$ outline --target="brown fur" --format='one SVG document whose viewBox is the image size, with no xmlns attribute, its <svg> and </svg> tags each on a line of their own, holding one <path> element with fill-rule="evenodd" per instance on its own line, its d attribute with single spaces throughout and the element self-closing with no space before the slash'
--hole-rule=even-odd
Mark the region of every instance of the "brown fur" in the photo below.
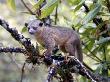
<svg viewBox="0 0 110 82">
<path fill-rule="evenodd" d="M 28 28 L 35 27 L 37 28 L 36 33 L 35 31 L 34 35 L 39 43 L 42 45 L 44 45 L 44 46 L 47 50 L 46 49 L 45 55 L 51 55 L 52 53 L 52 51 L 57 44 L 60 48 L 60 50 L 61 50 L 65 53 L 69 53 L 69 55 L 77 57 L 80 61 L 83 61 L 82 51 L 81 46 L 80 39 L 78 33 L 71 29 L 65 27 L 55 26 L 48 27 L 44 26 L 39 26 L 39 21 L 35 20 L 37 21 L 33 20 L 35 21 L 31 21 L 28 26 Z"/>
</svg>

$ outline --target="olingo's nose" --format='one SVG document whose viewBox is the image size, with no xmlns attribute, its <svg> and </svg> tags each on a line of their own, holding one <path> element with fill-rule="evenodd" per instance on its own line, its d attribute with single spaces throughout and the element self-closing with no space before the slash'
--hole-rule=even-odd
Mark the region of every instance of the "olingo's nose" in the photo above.
<svg viewBox="0 0 110 82">
<path fill-rule="evenodd" d="M 29 30 L 29 33 L 33 35 L 35 33 L 31 30 Z"/>
<path fill-rule="evenodd" d="M 32 32 L 28 32 L 32 35 L 35 33 Z"/>
</svg>

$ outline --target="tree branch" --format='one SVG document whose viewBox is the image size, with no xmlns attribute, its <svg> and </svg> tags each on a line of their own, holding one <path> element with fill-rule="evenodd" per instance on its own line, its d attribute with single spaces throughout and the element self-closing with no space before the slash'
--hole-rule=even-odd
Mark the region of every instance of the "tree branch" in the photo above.
<svg viewBox="0 0 110 82">
<path fill-rule="evenodd" d="M 4 48 L 0 48 L 0 53 L 3 52 L 8 53 L 6 52 L 14 53 L 12 52 L 19 53 L 26 53 L 26 50 L 18 47 L 17 48 L 11 47 L 8 47 Z"/>
<path fill-rule="evenodd" d="M 48 75 L 47 82 L 50 82 L 53 77 L 56 76 L 58 70 L 62 71 L 63 73 L 63 78 L 62 76 L 59 72 L 60 77 L 61 76 L 60 80 L 62 77 L 63 81 L 68 75 L 69 74 L 74 73 L 78 73 L 83 76 L 89 79 L 93 82 L 109 82 L 110 80 L 110 78 L 109 77 L 105 77 L 98 74 L 96 74 L 92 72 L 86 68 L 84 66 L 78 59 L 73 56 L 69 57 L 67 61 L 63 60 L 59 60 L 60 58 L 60 57 L 55 58 L 57 57 L 51 57 L 55 60 L 54 61 L 56 60 L 58 62 L 54 63 L 54 66 L 50 68 Z M 66 79 L 69 80 L 73 79 L 71 77 L 69 78 Z M 61 59 L 65 59 L 63 58 L 61 56 Z M 67 71 L 66 73 L 64 72 Z M 70 81 L 66 81 L 68 82 Z"/>
<path fill-rule="evenodd" d="M 19 34 L 17 30 L 14 28 L 10 28 L 8 23 L 4 20 L 0 19 L 0 25 L 6 29 L 12 36 L 13 38 L 23 45 L 28 53 L 26 54 L 30 57 L 27 59 L 31 59 L 30 60 L 33 64 L 38 63 L 37 59 L 38 59 L 39 52 L 38 49 L 35 48 L 33 44 L 31 44 L 31 42 L 29 38 L 25 38 L 23 35 Z M 38 47 L 37 46 L 37 48 L 38 48 Z M 34 60 L 36 61 L 33 61 Z"/>
</svg>

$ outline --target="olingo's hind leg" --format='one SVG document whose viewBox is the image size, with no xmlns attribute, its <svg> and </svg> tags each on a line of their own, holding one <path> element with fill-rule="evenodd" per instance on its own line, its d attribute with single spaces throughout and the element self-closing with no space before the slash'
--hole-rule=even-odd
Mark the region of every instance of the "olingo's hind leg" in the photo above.
<svg viewBox="0 0 110 82">
<path fill-rule="evenodd" d="M 70 56 L 74 56 L 79 59 L 79 61 L 83 62 L 81 61 L 83 61 L 83 57 L 82 52 L 80 41 L 79 39 L 72 39 L 74 38 L 71 39 L 65 44 L 65 48 L 67 52 L 68 52 Z"/>
<path fill-rule="evenodd" d="M 66 51 L 68 52 L 70 56 L 74 56 L 79 59 L 79 61 L 83 62 L 81 61 L 83 61 L 82 51 L 80 41 L 78 38 L 71 38 L 71 40 L 70 38 L 68 42 L 66 42 L 65 47 Z"/>
<path fill-rule="evenodd" d="M 74 56 L 77 57 L 76 53 L 75 55 L 76 51 L 76 46 L 75 42 L 71 41 L 68 41 L 65 45 L 66 52 L 68 52 L 70 56 Z"/>
</svg>

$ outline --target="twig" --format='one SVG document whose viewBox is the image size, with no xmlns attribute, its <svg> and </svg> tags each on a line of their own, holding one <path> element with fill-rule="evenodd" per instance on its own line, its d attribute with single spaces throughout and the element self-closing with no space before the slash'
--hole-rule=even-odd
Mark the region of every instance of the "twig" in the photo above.
<svg viewBox="0 0 110 82">
<path fill-rule="evenodd" d="M 58 5 L 56 6 L 55 17 L 55 26 L 57 24 L 58 12 Z"/>
<path fill-rule="evenodd" d="M 0 47 L 0 53 L 3 52 L 8 53 L 6 52 L 14 53 L 12 52 L 19 53 L 26 53 L 26 50 L 18 47 L 14 48 L 15 47 L 5 47 L 7 48 L 2 47 L 1 49 Z"/>
<path fill-rule="evenodd" d="M 107 7 L 109 11 L 110 14 L 110 0 L 106 0 Z"/>
<path fill-rule="evenodd" d="M 87 45 L 86 45 L 83 43 L 82 43 L 89 52 L 99 61 L 103 61 L 98 57 L 93 53 L 93 52 L 88 49 Z"/>
<path fill-rule="evenodd" d="M 22 67 L 21 75 L 21 79 L 20 82 L 24 81 L 23 80 L 24 74 L 24 70 L 26 63 L 25 61 Z"/>
<path fill-rule="evenodd" d="M 26 8 L 29 12 L 30 14 L 35 15 L 35 13 L 27 6 L 23 0 L 21 0 L 21 1 Z"/>
</svg>

